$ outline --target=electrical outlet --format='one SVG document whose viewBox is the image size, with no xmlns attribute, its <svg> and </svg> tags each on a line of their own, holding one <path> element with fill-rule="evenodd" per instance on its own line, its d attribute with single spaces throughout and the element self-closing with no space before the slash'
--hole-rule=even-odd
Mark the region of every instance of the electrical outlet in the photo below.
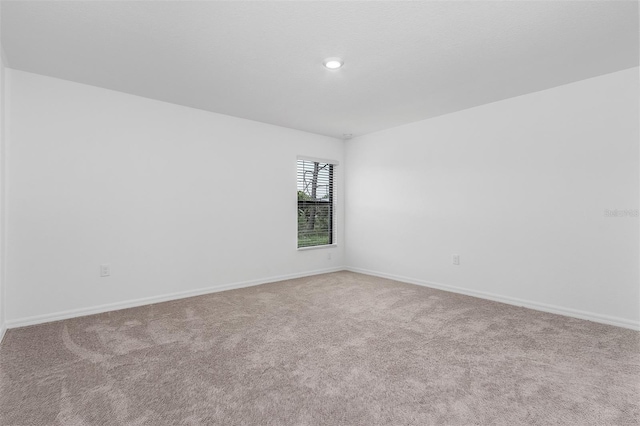
<svg viewBox="0 0 640 426">
<path fill-rule="evenodd" d="M 460 256 L 457 254 L 453 254 L 452 257 L 452 264 L 458 266 L 460 265 Z"/>
<path fill-rule="evenodd" d="M 327 254 L 327 260 L 331 260 L 332 258 L 332 254 L 333 253 L 329 252 Z"/>
<path fill-rule="evenodd" d="M 106 277 L 110 276 L 110 265 L 108 264 L 101 264 L 100 267 L 100 276 L 102 277 Z"/>
</svg>

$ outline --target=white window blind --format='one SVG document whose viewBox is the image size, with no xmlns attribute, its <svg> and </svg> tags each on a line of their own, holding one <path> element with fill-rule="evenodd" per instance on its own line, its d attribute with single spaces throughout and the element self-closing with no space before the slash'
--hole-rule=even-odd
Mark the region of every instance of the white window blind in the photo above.
<svg viewBox="0 0 640 426">
<path fill-rule="evenodd" d="M 298 244 L 299 248 L 334 244 L 334 164 L 302 159 L 298 159 L 297 166 L 298 230 Z"/>
</svg>

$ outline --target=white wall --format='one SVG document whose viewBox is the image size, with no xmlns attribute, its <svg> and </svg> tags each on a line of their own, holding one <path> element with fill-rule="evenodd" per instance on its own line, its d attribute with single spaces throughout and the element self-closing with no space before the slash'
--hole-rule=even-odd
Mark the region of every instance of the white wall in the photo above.
<svg viewBox="0 0 640 426">
<path fill-rule="evenodd" d="M 4 276 L 5 270 L 4 266 L 5 244 L 5 201 L 5 174 L 5 154 L 4 143 L 5 123 L 4 119 L 5 87 L 4 79 L 5 75 L 5 66 L 6 64 L 4 51 L 2 47 L 0 39 L 0 343 L 6 330 L 5 319 L 5 281 Z"/>
<path fill-rule="evenodd" d="M 637 209 L 639 192 L 638 72 L 635 68 L 356 138 L 344 144 L 339 140 L 188 108 L 19 71 L 7 70 L 7 146 L 8 154 L 6 286 L 6 320 L 11 327 L 174 296 L 239 283 L 248 284 L 340 268 L 345 264 L 357 270 L 621 325 L 639 326 L 639 218 L 605 218 L 604 209 Z M 297 154 L 338 160 L 338 248 L 296 251 L 295 162 Z M 112 277 L 99 279 L 98 264 L 111 263 Z M 452 253 L 461 254 L 461 266 L 450 265 Z"/>
<path fill-rule="evenodd" d="M 637 217 L 605 217 L 604 209 L 639 209 L 639 180 L 638 69 L 635 68 L 359 137 L 346 143 L 346 211 L 347 265 L 356 270 L 454 290 L 629 327 L 639 327 L 639 230 Z M 461 266 L 453 266 L 451 255 L 460 254 Z"/>
<path fill-rule="evenodd" d="M 16 326 L 114 307 L 106 305 L 237 283 L 249 284 L 343 267 L 343 141 L 335 139 L 207 112 L 15 70 L 8 70 L 9 100 L 7 218 L 7 325 Z M 338 204 L 338 247 L 304 251 L 296 250 L 296 155 L 338 160 L 341 165 L 336 169 Z M 110 263 L 113 276 L 99 278 L 99 264 Z"/>
</svg>

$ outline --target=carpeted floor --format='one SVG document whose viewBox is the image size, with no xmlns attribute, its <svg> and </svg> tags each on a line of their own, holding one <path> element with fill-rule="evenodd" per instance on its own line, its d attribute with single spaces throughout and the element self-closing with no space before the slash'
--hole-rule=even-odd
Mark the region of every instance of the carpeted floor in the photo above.
<svg viewBox="0 0 640 426">
<path fill-rule="evenodd" d="M 640 333 L 349 272 L 340 272 L 242 289 L 8 331 L 0 349 L 0 425 L 389 425 L 637 425 L 640 421 Z"/>
</svg>

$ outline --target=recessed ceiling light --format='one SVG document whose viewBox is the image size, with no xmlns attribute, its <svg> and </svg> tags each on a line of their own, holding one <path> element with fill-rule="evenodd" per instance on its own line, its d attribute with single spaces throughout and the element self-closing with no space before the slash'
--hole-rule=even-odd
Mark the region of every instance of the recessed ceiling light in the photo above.
<svg viewBox="0 0 640 426">
<path fill-rule="evenodd" d="M 323 64 L 327 69 L 334 70 L 338 69 L 342 67 L 344 63 L 342 59 L 335 57 L 331 57 L 333 58 L 328 58 L 324 60 Z"/>
</svg>

